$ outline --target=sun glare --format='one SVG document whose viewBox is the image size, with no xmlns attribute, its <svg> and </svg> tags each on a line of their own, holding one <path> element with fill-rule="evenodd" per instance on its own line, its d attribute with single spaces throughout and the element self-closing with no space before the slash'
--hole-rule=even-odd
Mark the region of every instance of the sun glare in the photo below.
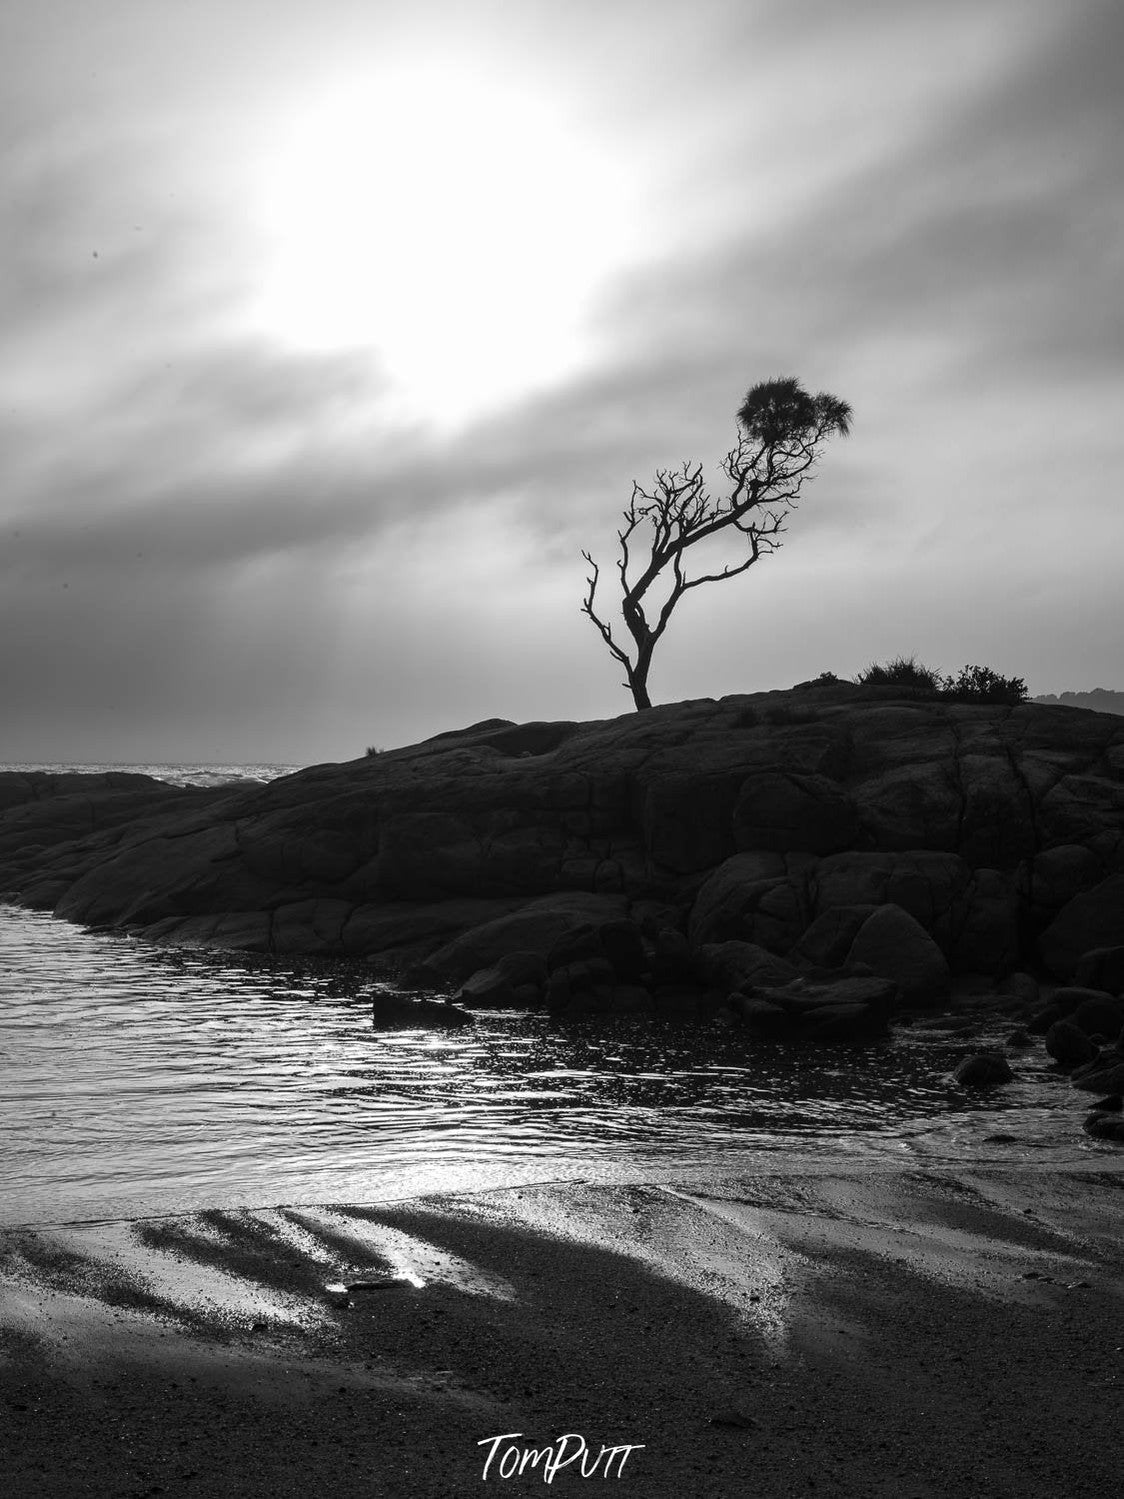
<svg viewBox="0 0 1124 1499">
<path fill-rule="evenodd" d="M 256 313 L 271 334 L 306 349 L 370 348 L 412 415 L 452 423 L 566 375 L 589 349 L 585 325 L 592 297 L 603 280 L 626 257 L 629 220 L 622 187 L 604 158 L 550 106 L 511 87 L 448 70 L 430 70 L 352 92 L 306 112 L 277 151 L 266 181 L 265 214 L 269 264 Z"/>
</svg>

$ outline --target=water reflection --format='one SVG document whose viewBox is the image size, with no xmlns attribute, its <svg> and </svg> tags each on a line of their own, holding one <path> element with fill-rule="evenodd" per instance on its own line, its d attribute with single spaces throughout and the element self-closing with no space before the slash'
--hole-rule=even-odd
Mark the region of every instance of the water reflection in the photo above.
<svg viewBox="0 0 1124 1499">
<path fill-rule="evenodd" d="M 1073 1110 L 1072 1095 L 1025 1058 L 1018 1083 L 983 1101 L 962 1093 L 947 1075 L 965 1049 L 964 1037 L 905 1037 L 855 1053 L 748 1042 L 735 1031 L 657 1027 L 644 1020 L 560 1029 L 541 1016 L 485 1015 L 473 1029 L 453 1033 L 373 1031 L 367 984 L 339 972 L 166 953 L 118 937 L 84 932 L 41 914 L 0 907 L 0 1216 L 8 1223 L 165 1212 L 196 1206 L 371 1198 L 577 1175 L 625 1180 L 658 1170 L 730 1165 L 764 1153 L 984 1152 L 999 1109 L 1025 1149 L 1073 1149 L 1073 1130 L 1052 1116 Z"/>
</svg>

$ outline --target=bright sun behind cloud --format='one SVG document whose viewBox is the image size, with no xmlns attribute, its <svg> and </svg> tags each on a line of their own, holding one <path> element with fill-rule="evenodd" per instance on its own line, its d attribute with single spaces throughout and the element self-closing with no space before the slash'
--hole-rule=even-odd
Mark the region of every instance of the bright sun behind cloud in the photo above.
<svg viewBox="0 0 1124 1499">
<path fill-rule="evenodd" d="M 318 350 L 368 347 L 390 378 L 404 412 L 451 425 L 569 373 L 588 352 L 587 316 L 597 289 L 627 260 L 635 231 L 621 174 L 586 141 L 557 106 L 501 81 L 433 67 L 347 91 L 304 111 L 265 172 L 263 211 L 269 263 L 255 314 L 267 332 L 294 347 Z"/>
</svg>

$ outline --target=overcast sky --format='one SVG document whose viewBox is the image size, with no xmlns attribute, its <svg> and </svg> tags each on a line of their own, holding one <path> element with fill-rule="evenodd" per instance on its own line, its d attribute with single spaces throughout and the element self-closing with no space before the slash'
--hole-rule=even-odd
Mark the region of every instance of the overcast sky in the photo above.
<svg viewBox="0 0 1124 1499">
<path fill-rule="evenodd" d="M 947 670 L 975 661 L 1026 679 L 1033 693 L 1124 685 L 1124 505 L 1124 6 L 1113 0 L 223 0 L 0 0 L 0 667 L 2 760 L 342 760 L 482 718 L 598 718 L 629 710 L 617 667 L 580 611 L 586 545 L 611 567 L 616 525 L 634 479 L 690 457 L 717 468 L 748 385 L 784 373 L 852 402 L 854 433 L 829 447 L 780 551 L 734 582 L 688 596 L 657 655 L 650 686 L 656 702 L 788 686 L 826 669 L 844 675 L 901 652 Z"/>
</svg>

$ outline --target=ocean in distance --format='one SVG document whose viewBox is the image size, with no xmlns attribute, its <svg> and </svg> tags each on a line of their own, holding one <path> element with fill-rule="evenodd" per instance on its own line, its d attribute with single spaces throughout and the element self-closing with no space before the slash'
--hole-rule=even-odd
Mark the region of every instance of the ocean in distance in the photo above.
<svg viewBox="0 0 1124 1499">
<path fill-rule="evenodd" d="M 966 1042 L 940 1030 L 905 1030 L 864 1051 L 748 1043 L 741 1034 L 637 1020 L 558 1026 L 542 1015 L 483 1012 L 467 1032 L 377 1031 L 371 1021 L 371 996 L 381 986 L 360 968 L 158 948 L 120 935 L 94 932 L 8 905 L 0 914 L 0 1222 L 45 1223 L 171 1213 L 195 1208 L 372 1200 L 556 1179 L 638 1180 L 687 1172 L 847 1160 L 878 1164 L 1083 1160 L 1099 1147 L 1081 1136 L 1071 1089 L 1048 1074 L 1042 1055 L 1024 1059 L 1016 1082 L 988 1098 L 966 1093 L 950 1079 Z M 51 773 L 135 771 L 185 786 L 268 781 L 297 767 L 274 765 L 67 765 L 3 766 Z"/>
<path fill-rule="evenodd" d="M 79 763 L 12 762 L 0 764 L 0 772 L 35 772 L 51 774 L 101 774 L 110 772 L 142 774 L 179 786 L 215 786 L 245 782 L 265 783 L 298 770 L 301 766 L 277 764 L 113 763 Z"/>
</svg>

